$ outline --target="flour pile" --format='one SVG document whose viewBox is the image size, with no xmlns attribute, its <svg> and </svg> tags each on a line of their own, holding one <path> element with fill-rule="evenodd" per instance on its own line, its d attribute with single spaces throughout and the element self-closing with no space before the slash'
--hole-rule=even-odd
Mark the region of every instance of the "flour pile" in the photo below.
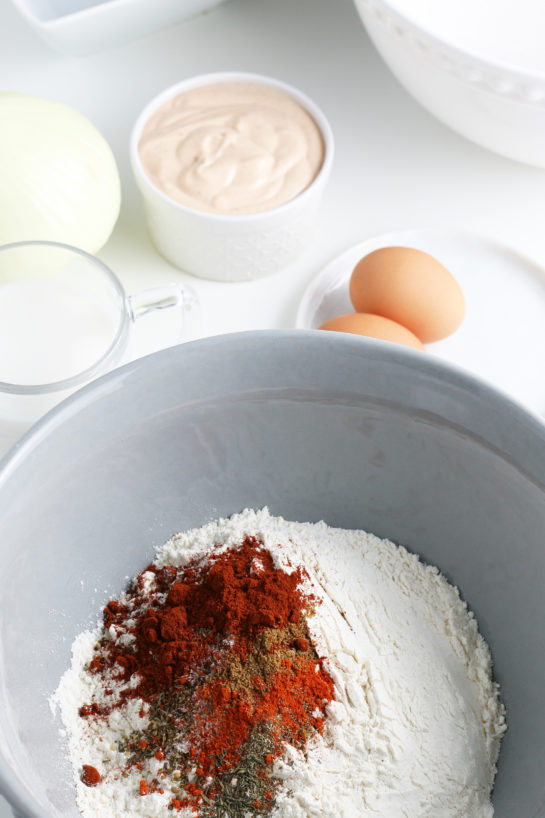
<svg viewBox="0 0 545 818">
<path fill-rule="evenodd" d="M 238 546 L 247 535 L 257 538 L 286 572 L 304 565 L 307 590 L 321 601 L 307 623 L 318 656 L 326 657 L 328 671 L 334 682 L 334 700 L 327 705 L 324 733 L 311 738 L 304 753 L 287 746 L 284 755 L 274 761 L 274 777 L 279 783 L 269 815 L 274 818 L 490 818 L 493 813 L 490 798 L 505 721 L 496 683 L 492 679 L 490 654 L 473 617 L 455 589 L 438 572 L 402 548 L 364 532 L 330 528 L 325 524 L 291 523 L 263 511 L 243 513 L 173 537 L 157 553 L 156 566 L 182 566 L 197 557 Z M 189 809 L 167 810 L 171 794 L 166 781 L 163 793 L 155 792 L 140 796 L 139 785 L 142 777 L 156 775 L 161 765 L 154 755 L 142 767 L 116 778 L 124 763 L 118 747 L 127 736 L 145 726 L 148 711 L 137 698 L 128 700 L 125 707 L 91 723 L 78 715 L 82 703 L 93 701 L 99 709 L 104 695 L 88 666 L 102 629 L 81 634 L 74 643 L 72 667 L 64 674 L 54 698 L 67 731 L 80 809 L 90 818 L 152 817 L 176 814 L 183 818 L 196 815 Z M 91 765 L 102 772 L 102 781 L 95 787 L 81 782 L 82 765 Z"/>
</svg>

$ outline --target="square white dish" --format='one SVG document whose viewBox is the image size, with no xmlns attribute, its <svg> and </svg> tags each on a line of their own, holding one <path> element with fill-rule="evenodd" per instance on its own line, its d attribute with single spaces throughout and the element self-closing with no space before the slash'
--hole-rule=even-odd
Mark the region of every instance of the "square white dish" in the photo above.
<svg viewBox="0 0 545 818">
<path fill-rule="evenodd" d="M 62 53 L 73 55 L 83 55 L 123 43 L 197 15 L 220 4 L 226 0 L 12 0 L 13 4 L 25 19 L 49 45 Z"/>
</svg>

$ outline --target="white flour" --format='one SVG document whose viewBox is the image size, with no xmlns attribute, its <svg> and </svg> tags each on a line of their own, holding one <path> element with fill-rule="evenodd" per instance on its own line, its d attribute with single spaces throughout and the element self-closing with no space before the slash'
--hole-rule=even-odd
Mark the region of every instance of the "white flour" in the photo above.
<svg viewBox="0 0 545 818">
<path fill-rule="evenodd" d="M 490 655 L 472 614 L 439 572 L 403 549 L 364 532 L 333 529 L 323 524 L 292 523 L 270 516 L 267 510 L 246 512 L 176 536 L 158 551 L 157 565 L 180 564 L 215 547 L 238 545 L 247 534 L 260 538 L 282 567 L 303 563 L 310 576 L 314 591 L 324 600 L 309 623 L 318 654 L 329 657 L 329 670 L 335 682 L 335 701 L 329 706 L 326 732 L 309 747 L 307 758 L 289 747 L 274 771 L 282 781 L 273 818 L 489 818 L 493 813 L 490 799 L 501 737 L 505 729 L 504 714 L 491 673 Z M 140 701 L 132 700 L 124 711 L 114 711 L 105 722 L 93 723 L 77 716 L 81 702 L 101 701 L 96 678 L 84 670 L 98 633 L 82 633 L 74 644 L 72 666 L 63 677 L 55 695 L 68 735 L 80 809 L 91 818 L 126 818 L 175 814 L 189 818 L 190 812 L 168 813 L 169 792 L 138 797 L 138 782 L 143 775 L 156 773 L 154 759 L 145 770 L 116 781 L 106 778 L 98 787 L 85 787 L 80 780 L 81 764 L 90 764 L 103 771 L 124 763 L 115 748 L 116 741 L 136 726 L 140 730 L 146 722 L 139 715 Z"/>
</svg>

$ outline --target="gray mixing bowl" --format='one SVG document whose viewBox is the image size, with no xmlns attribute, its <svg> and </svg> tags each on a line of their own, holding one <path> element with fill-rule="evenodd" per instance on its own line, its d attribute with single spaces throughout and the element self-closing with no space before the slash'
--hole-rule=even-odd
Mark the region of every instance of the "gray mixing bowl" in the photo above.
<svg viewBox="0 0 545 818">
<path fill-rule="evenodd" d="M 248 507 L 269 506 L 271 512 L 298 521 L 324 520 L 335 526 L 362 527 L 410 547 L 435 564 L 460 587 L 491 645 L 509 719 L 494 799 L 497 818 L 537 818 L 545 815 L 545 426 L 501 394 L 421 353 L 339 334 L 310 332 L 264 332 L 218 337 L 171 349 L 120 369 L 79 392 L 38 425 L 4 463 L 0 475 L 0 787 L 22 817 L 77 816 L 67 760 L 47 699 L 69 662 L 73 636 L 95 621 L 101 605 L 153 557 L 153 549 L 175 532 Z"/>
</svg>

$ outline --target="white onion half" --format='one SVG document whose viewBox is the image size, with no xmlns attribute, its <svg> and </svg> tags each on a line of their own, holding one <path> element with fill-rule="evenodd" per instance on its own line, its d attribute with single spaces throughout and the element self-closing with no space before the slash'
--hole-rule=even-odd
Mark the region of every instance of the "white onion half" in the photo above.
<svg viewBox="0 0 545 818">
<path fill-rule="evenodd" d="M 113 154 L 105 139 L 89 120 L 73 108 L 58 102 L 17 93 L 2 92 L 0 96 L 0 245 L 23 240 L 48 240 L 62 242 L 95 253 L 106 243 L 118 218 L 121 197 L 119 175 Z"/>
</svg>

